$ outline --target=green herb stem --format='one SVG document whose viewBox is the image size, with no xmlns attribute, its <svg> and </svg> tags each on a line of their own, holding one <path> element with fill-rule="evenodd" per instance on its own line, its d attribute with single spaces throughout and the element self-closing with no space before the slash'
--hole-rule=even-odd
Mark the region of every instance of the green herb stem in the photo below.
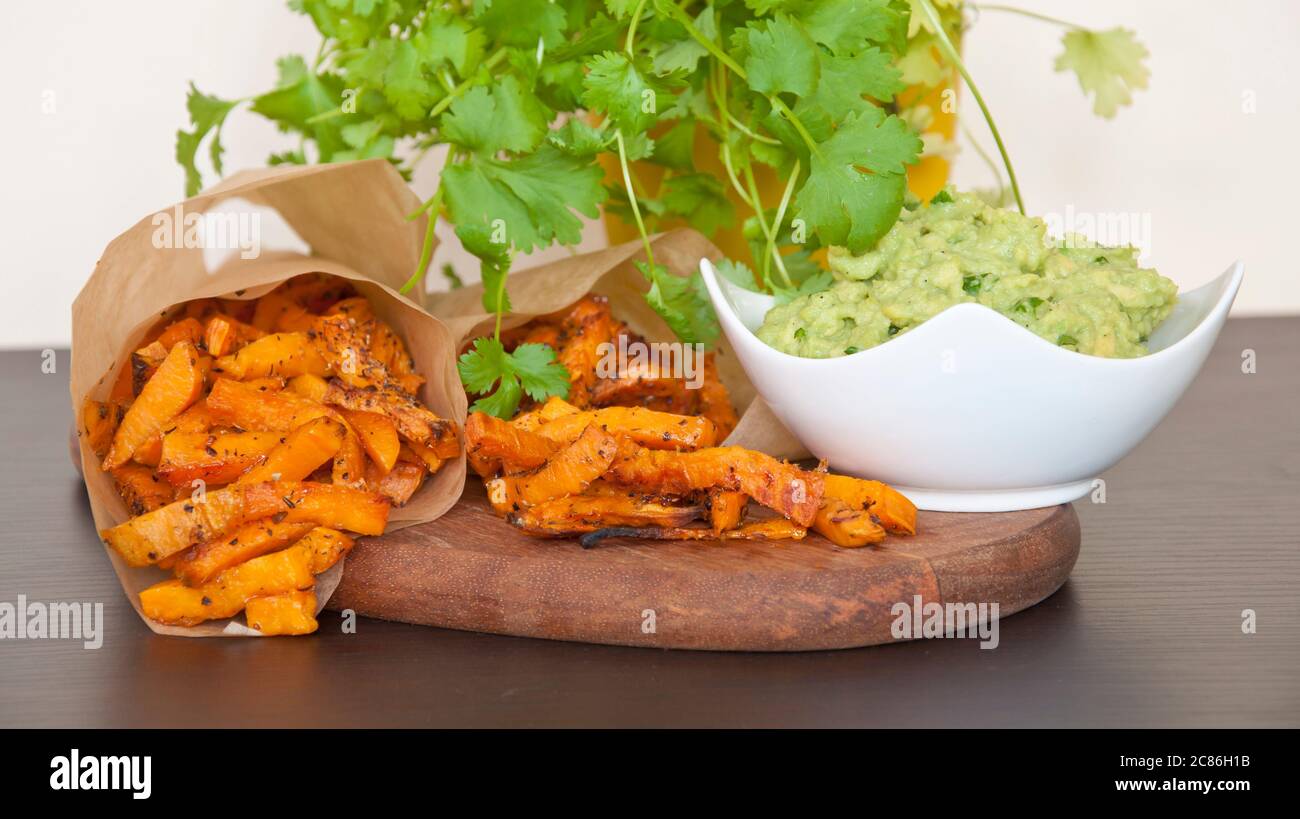
<svg viewBox="0 0 1300 819">
<path fill-rule="evenodd" d="M 1014 14 L 1066 28 L 1083 31 L 1090 31 L 1087 28 L 1058 18 L 1032 11 L 1012 6 L 997 4 L 971 4 L 980 11 L 995 11 Z"/>
<path fill-rule="evenodd" d="M 615 135 L 623 179 L 633 215 L 644 247 L 648 265 L 653 269 L 654 263 L 653 252 L 641 214 L 628 163 L 625 144 L 621 129 L 615 131 Z"/>
<path fill-rule="evenodd" d="M 436 104 L 430 111 L 427 118 L 431 120 L 435 119 L 445 111 L 453 102 L 473 85 L 474 77 L 470 76 L 463 80 Z M 507 49 L 503 46 L 489 56 L 481 66 L 489 70 L 495 68 L 507 55 Z"/>
<path fill-rule="evenodd" d="M 634 56 L 634 44 L 636 31 L 641 17 L 644 11 L 647 0 L 640 0 L 632 13 L 625 43 L 625 50 L 629 58 Z"/>
<path fill-rule="evenodd" d="M 1019 210 L 1022 214 L 1026 212 L 1014 169 L 1004 143 L 994 120 L 980 92 L 947 34 L 931 0 L 916 0 L 917 7 L 921 9 L 931 28 L 935 31 L 940 49 L 958 71 L 974 97 L 989 127 L 1007 171 L 1011 187 Z"/>
</svg>

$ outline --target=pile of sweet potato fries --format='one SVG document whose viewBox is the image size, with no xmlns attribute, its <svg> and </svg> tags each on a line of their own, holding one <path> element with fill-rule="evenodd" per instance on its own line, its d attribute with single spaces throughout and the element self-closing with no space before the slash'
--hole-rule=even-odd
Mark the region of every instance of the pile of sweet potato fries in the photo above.
<svg viewBox="0 0 1300 819">
<path fill-rule="evenodd" d="M 705 359 L 702 383 L 690 390 L 682 378 L 641 366 L 625 367 L 606 379 L 597 375 L 597 360 L 621 335 L 640 342 L 611 312 L 606 299 L 590 295 L 561 313 L 539 317 L 502 337 L 510 345 L 534 342 L 550 344 L 570 373 L 570 396 L 523 408 L 510 422 L 479 412 L 471 413 L 466 424 L 466 449 L 470 465 L 484 479 L 492 507 L 510 523 L 528 534 L 546 537 L 580 536 L 586 548 L 609 536 L 678 540 L 802 540 L 810 527 L 840 547 L 856 547 L 882 541 L 888 534 L 915 534 L 916 508 L 906 497 L 880 482 L 830 474 L 821 467 L 809 470 L 739 446 L 717 446 L 736 425 L 736 415 L 710 353 Z M 747 521 L 750 501 L 771 512 Z"/>
<path fill-rule="evenodd" d="M 391 505 L 404 505 L 429 475 L 461 452 L 456 422 L 438 417 L 415 397 L 423 381 L 403 343 L 346 280 L 314 274 L 294 278 L 258 299 L 208 299 L 189 302 L 156 326 L 120 372 L 105 401 L 86 399 L 78 430 L 112 477 L 133 518 L 100 534 L 132 566 L 158 565 L 175 575 L 139 595 L 145 615 L 162 623 L 187 626 L 244 612 L 249 626 L 266 634 L 302 634 L 316 630 L 314 577 L 336 563 L 354 544 L 346 533 L 382 534 Z"/>
</svg>

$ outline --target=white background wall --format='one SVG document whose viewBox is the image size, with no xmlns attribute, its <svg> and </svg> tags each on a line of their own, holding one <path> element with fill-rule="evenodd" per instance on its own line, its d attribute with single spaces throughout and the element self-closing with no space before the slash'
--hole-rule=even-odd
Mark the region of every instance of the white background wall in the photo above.
<svg viewBox="0 0 1300 819">
<path fill-rule="evenodd" d="M 1239 256 L 1247 262 L 1247 282 L 1237 303 L 1237 314 L 1300 313 L 1300 269 L 1295 260 L 1300 180 L 1294 152 L 1300 130 L 1300 97 L 1293 78 L 1300 75 L 1300 4 L 1291 0 L 1240 0 L 1229 7 L 1212 0 L 1022 0 L 1021 6 L 1099 28 L 1120 24 L 1136 29 L 1150 50 L 1151 86 L 1111 123 L 1093 118 L 1072 77 L 1050 69 L 1059 47 L 1059 31 L 1042 23 L 988 10 L 965 43 L 971 69 L 1000 122 L 1031 212 L 1134 212 L 1151 215 L 1151 263 L 1186 288 L 1210 279 Z M 142 216 L 182 197 L 182 173 L 173 160 L 174 131 L 185 124 L 184 95 L 190 78 L 207 91 L 229 99 L 271 88 L 276 56 L 314 52 L 318 39 L 310 22 L 274 0 L 69 0 L 59 3 L 5 3 L 0 10 L 0 76 L 6 77 L 6 103 L 0 116 L 0 250 L 3 254 L 6 321 L 0 323 L 0 348 L 68 344 L 70 303 L 108 241 Z M 234 115 L 226 127 L 227 168 L 261 165 L 270 152 L 290 146 L 271 126 L 252 115 Z M 989 173 L 969 150 L 959 158 L 955 181 L 963 185 L 987 185 Z M 964 106 L 962 115 L 983 136 L 974 106 Z M 417 177 L 417 193 L 431 193 L 431 179 Z M 1243 113 L 1243 95 L 1254 96 L 1256 113 Z M 600 242 L 600 230 L 592 229 L 588 242 Z"/>
</svg>

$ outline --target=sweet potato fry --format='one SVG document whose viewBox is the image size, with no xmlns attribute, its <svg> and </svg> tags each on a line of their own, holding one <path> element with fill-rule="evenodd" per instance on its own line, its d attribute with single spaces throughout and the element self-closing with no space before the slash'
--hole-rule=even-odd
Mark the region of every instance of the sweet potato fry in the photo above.
<svg viewBox="0 0 1300 819">
<path fill-rule="evenodd" d="M 639 407 L 609 407 L 565 415 L 546 422 L 535 430 L 536 434 L 559 443 L 570 443 L 590 425 L 596 426 L 614 435 L 626 438 L 648 448 L 674 450 L 694 450 L 714 445 L 715 433 L 712 421 L 698 416 L 685 416 L 659 412 Z"/>
<path fill-rule="evenodd" d="M 317 318 L 312 331 L 314 343 L 332 373 L 350 388 L 369 389 L 391 389 L 396 386 L 393 377 L 383 362 L 373 354 L 369 342 L 377 331 L 378 322 L 372 319 L 364 322 L 357 322 L 341 314 Z"/>
<path fill-rule="evenodd" d="M 681 495 L 694 491 L 716 488 L 744 492 L 760 504 L 776 511 L 803 526 L 810 525 L 815 518 L 823 492 L 823 474 L 808 472 L 759 452 L 738 447 L 719 447 L 690 452 L 669 452 L 627 446 L 611 464 L 607 478 L 612 482 L 647 492 L 659 492 Z"/>
<path fill-rule="evenodd" d="M 770 541 L 803 540 L 808 530 L 784 518 L 770 518 L 752 522 L 735 529 L 714 533 L 711 528 L 625 527 L 611 527 L 586 534 L 580 540 L 580 545 L 585 549 L 593 548 L 606 538 L 615 537 L 661 540 L 757 540 Z"/>
<path fill-rule="evenodd" d="M 208 620 L 231 617 L 243 609 L 247 601 L 255 597 L 271 596 L 308 588 L 314 584 L 311 553 L 305 549 L 289 548 L 256 558 L 226 570 L 208 583 L 192 589 L 178 579 L 167 580 L 146 589 L 140 593 L 141 606 L 146 616 L 158 622 L 187 626 Z"/>
<path fill-rule="evenodd" d="M 332 306 L 341 300 L 357 295 L 351 284 L 347 280 L 320 273 L 313 273 L 298 276 L 282 284 L 275 292 L 304 307 L 311 312 L 322 313 L 328 312 Z"/>
<path fill-rule="evenodd" d="M 129 463 L 113 470 L 112 474 L 118 492 L 124 501 L 131 516 L 141 515 L 171 503 L 174 496 L 174 491 L 171 485 L 157 479 L 149 467 L 138 464 Z"/>
<path fill-rule="evenodd" d="M 138 349 L 131 354 L 132 391 L 134 395 L 138 396 L 145 385 L 165 359 L 169 351 L 161 342 L 155 341 L 150 344 Z"/>
<path fill-rule="evenodd" d="M 372 412 L 341 410 L 343 416 L 356 433 L 367 455 L 380 469 L 382 473 L 387 473 L 396 464 L 401 445 L 395 424 L 386 416 Z"/>
<path fill-rule="evenodd" d="M 842 500 L 850 509 L 866 510 L 890 533 L 907 535 L 916 534 L 916 507 L 910 500 L 893 488 L 881 482 L 840 475 L 825 474 L 825 495 Z"/>
<path fill-rule="evenodd" d="M 163 432 L 157 432 L 152 435 L 133 452 L 131 462 L 152 468 L 156 468 L 160 463 Z"/>
<path fill-rule="evenodd" d="M 283 507 L 273 488 L 259 484 L 251 487 L 233 486 L 207 492 L 202 497 L 203 503 L 189 497 L 168 504 L 110 529 L 101 531 L 101 535 L 131 566 L 145 566 L 207 539 L 217 537 L 248 520 L 277 514 Z"/>
<path fill-rule="evenodd" d="M 460 449 L 455 422 L 440 418 L 410 395 L 392 387 L 379 388 L 372 390 L 349 387 L 337 379 L 330 381 L 324 399 L 326 404 L 348 410 L 378 413 L 391 419 L 402 436 L 410 440 L 430 444 L 440 458 L 456 457 Z"/>
<path fill-rule="evenodd" d="M 174 486 L 188 486 L 195 480 L 202 480 L 211 485 L 230 483 L 263 460 L 270 451 L 280 443 L 281 435 L 271 432 L 249 432 L 214 434 L 206 432 L 183 432 L 178 430 L 168 433 L 162 440 L 161 454 L 157 469 L 159 476 Z"/>
<path fill-rule="evenodd" d="M 354 539 L 339 531 L 323 526 L 313 528 L 292 547 L 305 549 L 311 557 L 311 568 L 313 575 L 322 573 L 330 568 L 352 549 L 355 543 Z"/>
<path fill-rule="evenodd" d="M 565 367 L 570 375 L 569 401 L 579 408 L 585 408 L 591 405 L 590 392 L 597 379 L 596 367 L 600 357 L 600 346 L 613 340 L 615 328 L 607 299 L 602 296 L 588 295 L 573 305 L 561 324 L 561 345 L 557 352 L 557 361 Z"/>
<path fill-rule="evenodd" d="M 498 464 L 510 473 L 525 471 L 541 466 L 564 444 L 522 429 L 511 423 L 480 412 L 472 412 L 466 420 L 466 451 L 481 463 Z"/>
<path fill-rule="evenodd" d="M 204 330 L 204 341 L 209 354 L 220 357 L 234 353 L 247 344 L 262 337 L 265 333 L 256 327 L 242 322 L 231 316 L 223 314 L 217 314 L 208 318 Z"/>
<path fill-rule="evenodd" d="M 155 374 L 144 387 L 140 395 L 126 412 L 114 435 L 111 447 L 102 464 L 103 470 L 108 471 L 125 463 L 140 445 L 163 430 L 167 424 L 199 398 L 204 381 L 198 362 L 198 355 L 193 345 L 183 341 L 175 345 Z"/>
<path fill-rule="evenodd" d="M 348 531 L 363 535 L 378 535 L 383 533 L 390 509 L 386 499 L 377 493 L 340 485 L 304 481 L 300 483 L 254 484 L 249 487 L 272 486 L 282 504 L 277 515 L 283 515 L 282 520 L 293 521 L 311 521 L 319 526 Z"/>
<path fill-rule="evenodd" d="M 406 461 L 400 461 L 387 473 L 381 472 L 372 460 L 367 466 L 366 485 L 371 491 L 377 492 L 385 497 L 396 507 L 404 506 L 423 483 L 427 470 L 423 463 L 413 463 Z"/>
<path fill-rule="evenodd" d="M 329 314 L 340 314 L 359 323 L 374 318 L 373 308 L 368 299 L 359 296 L 343 299 L 333 305 L 329 310 Z"/>
<path fill-rule="evenodd" d="M 326 417 L 320 417 L 308 422 L 285 436 L 277 439 L 276 445 L 266 453 L 266 457 L 239 478 L 239 483 L 253 483 L 273 480 L 280 481 L 299 481 L 305 479 L 321 465 L 335 456 L 347 434 L 347 429 L 340 421 Z"/>
<path fill-rule="evenodd" d="M 176 554 L 172 570 L 186 585 L 196 587 L 207 583 L 228 568 L 296 543 L 316 527 L 313 522 L 275 522 L 269 518 L 250 523 L 232 532 L 196 545 Z"/>
<path fill-rule="evenodd" d="M 430 446 L 409 440 L 403 440 L 401 452 L 409 455 L 411 459 L 423 465 L 429 474 L 435 474 L 447 460 L 439 457 Z"/>
<path fill-rule="evenodd" d="M 696 412 L 712 421 L 716 430 L 717 441 L 722 442 L 729 436 L 739 422 L 729 395 L 718 374 L 716 362 L 716 353 L 709 352 L 705 355 L 703 365 L 703 380 L 696 397 Z"/>
<path fill-rule="evenodd" d="M 733 529 L 739 526 L 745 514 L 749 498 L 742 492 L 717 489 L 711 489 L 709 493 L 708 507 L 710 525 L 715 533 Z"/>
<path fill-rule="evenodd" d="M 287 384 L 287 388 L 296 394 L 322 404 L 325 402 L 325 397 L 328 390 L 328 383 L 323 377 L 307 374 L 303 374 L 290 379 Z"/>
<path fill-rule="evenodd" d="M 315 616 L 317 600 L 314 590 L 310 589 L 248 599 L 245 609 L 246 624 L 266 636 L 304 635 L 315 632 L 319 626 Z"/>
<path fill-rule="evenodd" d="M 364 488 L 367 465 L 365 451 L 357 434 L 348 427 L 331 464 L 331 479 L 333 483 L 358 489 Z"/>
<path fill-rule="evenodd" d="M 624 495 L 583 496 L 559 498 L 513 512 L 507 516 L 508 522 L 529 534 L 547 537 L 555 537 L 580 534 L 611 527 L 680 527 L 701 516 L 703 509 L 697 505 L 676 505 Z"/>
<path fill-rule="evenodd" d="M 260 391 L 255 388 L 230 379 L 218 378 L 206 399 L 207 409 L 214 423 L 249 430 L 264 430 L 288 432 L 317 417 L 331 417 L 341 421 L 341 416 L 335 411 L 318 402 L 305 398 L 290 391 L 274 392 Z"/>
<path fill-rule="evenodd" d="M 107 453 L 119 420 L 117 407 L 109 403 L 87 399 L 83 404 L 78 432 L 96 456 L 101 458 Z"/>
<path fill-rule="evenodd" d="M 204 326 L 196 317 L 185 317 L 170 324 L 162 330 L 156 340 L 164 349 L 169 351 L 177 342 L 186 341 L 197 348 L 204 346 Z"/>
<path fill-rule="evenodd" d="M 537 471 L 523 475 L 503 477 L 489 483 L 489 496 L 500 495 L 511 510 L 542 503 L 560 497 L 579 494 L 608 469 L 617 451 L 617 441 L 610 434 L 592 424 L 574 442 L 558 452 Z"/>
<path fill-rule="evenodd" d="M 258 339 L 242 347 L 234 354 L 223 356 L 216 361 L 216 368 L 225 376 L 241 380 L 271 376 L 292 377 L 305 374 L 324 376 L 327 372 L 327 367 L 316 346 L 305 333 L 275 333 Z"/>
<path fill-rule="evenodd" d="M 824 496 L 812 528 L 838 546 L 848 548 L 853 548 L 883 541 L 886 536 L 886 530 L 871 519 L 869 510 L 850 507 L 843 499 L 829 495 Z M 828 482 L 827 491 L 831 491 Z"/>
<path fill-rule="evenodd" d="M 263 333 L 279 332 L 284 325 L 293 323 L 309 316 L 307 308 L 289 298 L 282 292 L 273 291 L 258 299 L 251 320 L 252 326 Z"/>
</svg>

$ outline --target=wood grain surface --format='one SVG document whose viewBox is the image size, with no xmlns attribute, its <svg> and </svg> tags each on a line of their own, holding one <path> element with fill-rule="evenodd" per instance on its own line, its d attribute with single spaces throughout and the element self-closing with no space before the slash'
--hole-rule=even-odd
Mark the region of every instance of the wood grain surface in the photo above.
<svg viewBox="0 0 1300 819">
<path fill-rule="evenodd" d="M 589 551 L 569 539 L 544 540 L 520 534 L 490 512 L 481 482 L 472 477 L 460 504 L 438 521 L 361 541 L 349 557 L 343 581 L 328 604 L 330 609 L 397 621 L 517 636 L 663 648 L 765 651 L 793 651 L 848 648 L 893 642 L 894 604 L 997 603 L 1003 618 L 1033 605 L 1060 588 L 1074 564 L 1079 550 L 1079 524 L 1072 506 L 999 514 L 921 513 L 916 537 L 890 537 L 879 547 L 840 549 L 813 533 L 800 542 L 657 542 L 610 538 Z"/>
<path fill-rule="evenodd" d="M 67 457 L 67 352 L 58 352 L 56 373 L 43 373 L 41 350 L 0 352 L 0 600 L 102 602 L 105 631 L 101 649 L 61 640 L 0 640 L 0 726 L 728 726 L 768 727 L 1097 726 L 1300 726 L 1300 422 L 1300 318 L 1231 319 L 1189 393 L 1147 440 L 1106 475 L 1106 504 L 1076 503 L 1084 538 L 1077 563 L 1064 587 L 1041 603 L 1001 622 L 998 649 L 982 651 L 974 640 L 924 640 L 841 651 L 773 654 L 670 651 L 515 638 L 358 618 L 355 633 L 343 633 L 341 617 L 327 612 L 316 636 L 286 640 L 193 640 L 153 636 L 125 600 L 90 523 L 84 490 Z M 1241 630 L 1244 609 L 1256 612 L 1256 633 Z M 1257 372 L 1242 373 L 1244 350 L 1256 354 Z"/>
</svg>

